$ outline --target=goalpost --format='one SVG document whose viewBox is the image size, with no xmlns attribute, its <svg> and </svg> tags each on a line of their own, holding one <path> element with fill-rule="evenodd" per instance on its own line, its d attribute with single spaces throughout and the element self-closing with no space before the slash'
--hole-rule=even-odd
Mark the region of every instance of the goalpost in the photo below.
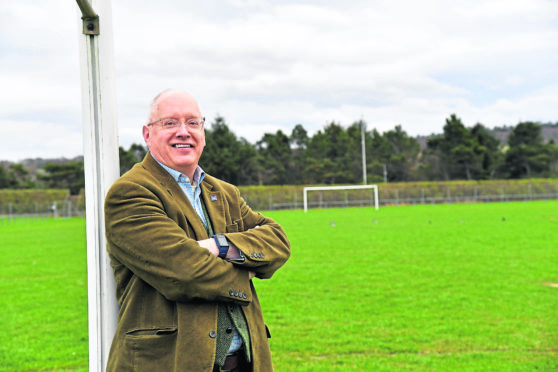
<svg viewBox="0 0 558 372">
<path fill-rule="evenodd" d="M 374 199 L 375 209 L 378 210 L 379 208 L 378 189 L 377 185 L 356 185 L 354 186 L 334 186 L 312 187 L 306 187 L 303 189 L 304 205 L 304 211 L 307 212 L 308 208 L 308 202 L 307 195 L 308 191 L 317 191 L 340 190 L 364 189 L 374 189 Z"/>
<path fill-rule="evenodd" d="M 82 121 L 83 129 L 86 214 L 88 297 L 89 372 L 105 372 L 112 339 L 116 329 L 118 309 L 115 293 L 115 282 L 108 254 L 105 248 L 106 243 L 104 225 L 104 197 L 109 188 L 119 175 L 118 134 L 117 125 L 115 75 L 113 55 L 112 18 L 110 0 L 76 0 L 82 15 L 82 35 L 79 40 L 80 48 L 82 100 Z M 94 5 L 98 13 L 93 10 Z"/>
</svg>

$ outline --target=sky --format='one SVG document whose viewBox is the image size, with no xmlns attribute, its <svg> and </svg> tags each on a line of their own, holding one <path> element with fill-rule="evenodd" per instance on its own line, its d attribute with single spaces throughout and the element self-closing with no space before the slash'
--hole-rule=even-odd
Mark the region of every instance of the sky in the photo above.
<svg viewBox="0 0 558 372">
<path fill-rule="evenodd" d="M 558 122 L 558 2 L 553 0 L 426 0 L 422 1 L 398 0 L 222 0 L 218 1 L 162 0 L 120 0 L 112 2 L 115 81 L 119 145 L 127 149 L 132 143 L 143 143 L 141 132 L 151 99 L 167 87 L 185 90 L 197 98 L 209 125 L 220 114 L 236 135 L 254 143 L 265 134 L 280 130 L 289 135 L 296 124 L 302 124 L 311 136 L 333 121 L 346 127 L 363 118 L 369 128 L 384 132 L 400 125 L 411 136 L 441 133 L 446 120 L 453 112 L 469 127 L 479 122 L 488 127 L 516 124 L 521 121 Z M 0 160 L 20 161 L 26 158 L 74 157 L 83 153 L 79 40 L 83 38 L 78 3 L 70 0 L 33 0 L 0 0 L 0 128 Z"/>
</svg>

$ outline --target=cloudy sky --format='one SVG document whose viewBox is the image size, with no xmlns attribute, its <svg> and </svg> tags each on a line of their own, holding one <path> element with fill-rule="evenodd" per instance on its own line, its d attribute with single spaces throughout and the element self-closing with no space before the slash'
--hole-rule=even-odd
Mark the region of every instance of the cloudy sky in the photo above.
<svg viewBox="0 0 558 372">
<path fill-rule="evenodd" d="M 553 0 L 478 0 L 458 1 L 436 0 L 413 1 L 409 0 L 230 0 L 210 1 L 168 0 L 118 0 L 112 2 L 119 137 L 119 143 L 126 148 L 133 143 L 142 143 L 141 126 L 145 121 L 148 103 L 155 94 L 168 87 L 185 89 L 198 98 L 209 123 L 221 114 L 235 133 L 253 143 L 265 133 L 281 130 L 288 134 L 298 122 L 312 134 L 332 121 L 347 126 L 361 118 L 382 133 L 399 124 L 411 135 L 424 135 L 441 132 L 446 117 L 455 112 L 468 127 L 480 122 L 487 126 L 514 125 L 521 120 L 558 122 L 558 2 Z M 79 43 L 81 23 L 76 2 L 67 0 L 0 0 L 0 127 L 0 160 L 18 161 L 31 157 L 73 157 L 82 153 Z"/>
</svg>

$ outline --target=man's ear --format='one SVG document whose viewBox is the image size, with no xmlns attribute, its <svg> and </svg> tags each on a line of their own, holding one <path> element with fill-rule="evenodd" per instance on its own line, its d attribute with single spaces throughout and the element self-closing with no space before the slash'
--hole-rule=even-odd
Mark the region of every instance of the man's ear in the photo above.
<svg viewBox="0 0 558 372">
<path fill-rule="evenodd" d="M 147 146 L 149 147 L 149 129 L 148 127 L 144 125 L 142 129 L 142 132 L 144 140 Z"/>
</svg>

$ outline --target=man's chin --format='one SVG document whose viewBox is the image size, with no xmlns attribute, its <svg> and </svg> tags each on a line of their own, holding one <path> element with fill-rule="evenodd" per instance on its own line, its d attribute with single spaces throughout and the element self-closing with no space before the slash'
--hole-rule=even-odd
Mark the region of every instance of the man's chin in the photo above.
<svg viewBox="0 0 558 372">
<path fill-rule="evenodd" d="M 183 158 L 179 159 L 173 159 L 173 163 L 178 169 L 178 170 L 182 168 L 186 168 L 188 169 L 197 166 L 197 161 L 194 159 L 186 159 Z"/>
</svg>

